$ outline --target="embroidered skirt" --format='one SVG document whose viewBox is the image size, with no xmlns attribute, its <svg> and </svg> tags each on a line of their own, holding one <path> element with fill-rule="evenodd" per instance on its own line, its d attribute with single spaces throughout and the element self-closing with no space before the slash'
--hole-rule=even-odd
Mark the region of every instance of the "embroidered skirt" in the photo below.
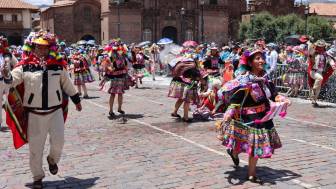
<svg viewBox="0 0 336 189">
<path fill-rule="evenodd" d="M 90 83 L 94 81 L 94 79 L 90 71 L 91 70 L 86 70 L 79 72 L 75 72 L 74 75 L 74 84 L 77 85 L 82 85 L 86 83 Z"/>
<path fill-rule="evenodd" d="M 141 78 L 140 79 L 144 77 L 145 72 L 145 68 L 134 68 L 133 71 L 133 77 L 137 78 Z"/>
<path fill-rule="evenodd" d="M 181 99 L 186 102 L 191 103 L 198 103 L 198 97 L 197 88 L 191 86 L 185 83 L 179 81 L 175 81 L 173 80 L 170 85 L 169 90 L 168 97 L 174 98 Z"/>
<path fill-rule="evenodd" d="M 238 154 L 242 152 L 247 153 L 250 157 L 261 158 L 269 158 L 273 155 L 274 151 L 282 146 L 279 135 L 278 135 L 276 130 L 274 126 L 270 128 L 257 128 L 243 125 L 235 121 L 231 121 L 231 123 L 222 125 L 224 137 L 223 144 L 227 149 L 231 149 Z"/>
<path fill-rule="evenodd" d="M 134 86 L 135 82 L 134 83 L 134 78 L 127 74 L 123 75 L 125 76 L 112 77 L 106 78 L 101 82 L 100 87 L 101 85 L 101 90 L 110 94 L 124 94 L 125 92 L 125 90 L 129 90 L 130 86 Z"/>
</svg>

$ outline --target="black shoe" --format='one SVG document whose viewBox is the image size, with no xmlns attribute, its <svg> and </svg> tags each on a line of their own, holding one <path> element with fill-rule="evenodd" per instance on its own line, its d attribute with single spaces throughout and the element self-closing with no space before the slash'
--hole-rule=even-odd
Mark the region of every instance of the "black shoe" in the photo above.
<svg viewBox="0 0 336 189">
<path fill-rule="evenodd" d="M 54 164 L 53 164 L 49 161 L 49 157 L 47 157 L 47 161 L 49 166 L 49 170 L 52 175 L 56 175 L 58 172 L 58 167 L 56 163 Z"/>
<path fill-rule="evenodd" d="M 313 103 L 313 107 L 315 107 L 315 108 L 320 106 L 317 104 L 319 103 L 314 102 L 316 103 Z"/>
<path fill-rule="evenodd" d="M 115 114 L 113 112 L 109 112 L 109 117 L 115 117 Z"/>
<path fill-rule="evenodd" d="M 171 117 L 177 118 L 181 118 L 181 116 L 180 115 L 176 113 L 177 114 L 171 113 Z"/>
<path fill-rule="evenodd" d="M 84 95 L 83 98 L 85 99 L 89 99 L 89 96 L 88 95 Z"/>
<path fill-rule="evenodd" d="M 32 187 L 32 189 L 42 189 L 43 187 L 42 179 L 39 180 L 35 181 L 34 180 Z"/>
<path fill-rule="evenodd" d="M 227 149 L 227 152 L 230 156 L 235 166 L 239 166 L 239 161 L 240 163 L 239 157 L 234 157 L 233 154 L 233 150 L 229 149 Z"/>
<path fill-rule="evenodd" d="M 125 114 L 125 111 L 121 110 L 118 110 L 119 113 L 123 115 Z"/>
<path fill-rule="evenodd" d="M 263 185 L 264 182 L 263 181 L 261 178 L 254 176 L 250 176 L 246 179 L 249 181 L 253 183 L 254 183 L 258 184 Z"/>
</svg>

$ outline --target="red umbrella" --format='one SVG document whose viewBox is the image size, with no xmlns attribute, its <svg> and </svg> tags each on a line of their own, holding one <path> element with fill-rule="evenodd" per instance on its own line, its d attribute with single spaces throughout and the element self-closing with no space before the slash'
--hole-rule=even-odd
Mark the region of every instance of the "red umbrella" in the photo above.
<svg viewBox="0 0 336 189">
<path fill-rule="evenodd" d="M 198 43 L 194 41 L 188 40 L 190 41 L 185 41 L 183 44 L 184 47 L 194 47 L 198 46 Z"/>
</svg>

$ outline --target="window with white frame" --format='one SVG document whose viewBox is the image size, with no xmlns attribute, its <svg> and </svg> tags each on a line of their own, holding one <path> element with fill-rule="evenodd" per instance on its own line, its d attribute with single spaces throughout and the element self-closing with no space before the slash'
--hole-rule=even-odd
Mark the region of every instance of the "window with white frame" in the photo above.
<svg viewBox="0 0 336 189">
<path fill-rule="evenodd" d="M 145 30 L 144 28 L 143 35 L 143 40 L 146 41 L 152 41 L 152 30 L 148 28 L 146 28 Z"/>
</svg>

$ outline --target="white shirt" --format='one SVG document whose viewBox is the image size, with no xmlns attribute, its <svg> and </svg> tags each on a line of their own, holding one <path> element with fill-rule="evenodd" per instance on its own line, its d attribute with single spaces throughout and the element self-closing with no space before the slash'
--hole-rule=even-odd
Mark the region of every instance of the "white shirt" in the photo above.
<svg viewBox="0 0 336 189">
<path fill-rule="evenodd" d="M 0 68 L 1 70 L 3 66 L 5 62 L 4 63 L 4 58 L 2 54 L 0 54 Z M 0 71 L 0 78 L 2 78 L 2 75 Z"/>
<path fill-rule="evenodd" d="M 270 68 L 269 73 L 273 72 L 277 69 L 278 53 L 277 54 L 276 50 L 272 50 L 270 54 L 267 57 L 266 62 L 269 66 Z"/>
</svg>

